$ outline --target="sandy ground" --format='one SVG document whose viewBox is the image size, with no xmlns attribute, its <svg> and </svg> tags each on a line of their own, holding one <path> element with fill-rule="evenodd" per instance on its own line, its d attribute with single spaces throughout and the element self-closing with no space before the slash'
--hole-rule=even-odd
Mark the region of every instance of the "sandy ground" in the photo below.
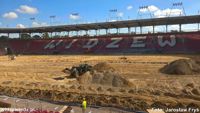
<svg viewBox="0 0 200 113">
<path fill-rule="evenodd" d="M 62 111 L 62 110 L 65 106 L 69 106 L 69 105 L 58 104 L 56 103 L 51 103 L 39 100 L 24 99 L 13 97 L 4 96 L 0 96 L 0 101 L 3 102 L 10 103 L 13 105 L 10 107 L 14 108 L 21 109 L 27 108 L 28 109 L 43 110 L 42 111 L 46 110 L 56 112 Z M 109 108 L 95 107 L 90 106 L 86 109 L 86 113 L 90 112 L 93 113 L 123 113 L 121 112 L 126 113 L 130 113 L 132 112 L 125 111 L 118 109 Z M 72 106 L 74 113 L 81 113 L 82 111 L 80 105 L 78 106 L 73 106 L 72 104 L 71 108 Z"/>
<path fill-rule="evenodd" d="M 186 75 L 182 76 L 168 75 L 163 74 L 159 72 L 159 69 L 170 62 L 174 60 L 181 59 L 186 59 L 192 56 L 178 55 L 159 56 L 155 55 L 140 55 L 118 56 L 106 56 L 74 55 L 70 55 L 64 56 L 61 55 L 57 56 L 18 56 L 16 60 L 10 61 L 7 56 L 0 56 L 0 90 L 1 94 L 5 95 L 21 97 L 26 98 L 33 98 L 35 99 L 40 98 L 53 101 L 66 102 L 81 103 L 81 96 L 89 96 L 91 104 L 105 106 L 110 106 L 119 107 L 142 110 L 150 108 L 154 105 L 158 107 L 174 107 L 179 106 L 186 107 L 190 106 L 194 104 L 200 107 L 200 75 Z M 78 65 L 81 63 L 87 63 L 91 65 L 97 64 L 99 62 L 106 62 L 112 65 L 118 72 L 122 76 L 126 78 L 134 84 L 130 87 L 123 88 L 117 87 L 102 86 L 94 85 L 82 85 L 77 83 L 75 79 L 68 79 L 64 76 L 68 76 L 61 71 L 67 67 L 69 68 L 74 65 Z M 60 80 L 56 80 L 57 77 L 64 78 Z M 126 56 L 126 59 L 122 58 Z M 67 98 L 63 98 L 66 96 Z"/>
</svg>

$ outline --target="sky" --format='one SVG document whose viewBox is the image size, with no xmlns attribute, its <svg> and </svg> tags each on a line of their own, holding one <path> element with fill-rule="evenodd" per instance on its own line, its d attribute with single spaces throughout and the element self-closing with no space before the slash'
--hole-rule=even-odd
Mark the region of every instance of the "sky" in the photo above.
<svg viewBox="0 0 200 113">
<path fill-rule="evenodd" d="M 34 27 L 53 25 L 84 23 L 99 22 L 110 21 L 125 20 L 130 19 L 153 18 L 160 18 L 168 16 L 175 16 L 184 15 L 184 9 L 186 15 L 197 15 L 200 8 L 200 0 L 0 0 L 0 28 L 11 27 L 15 28 Z"/>
</svg>

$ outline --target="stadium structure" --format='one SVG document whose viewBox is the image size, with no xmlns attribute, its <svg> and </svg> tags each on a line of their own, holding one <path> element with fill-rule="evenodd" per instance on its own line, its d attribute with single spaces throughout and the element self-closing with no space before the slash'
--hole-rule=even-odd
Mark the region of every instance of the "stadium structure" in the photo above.
<svg viewBox="0 0 200 113">
<path fill-rule="evenodd" d="M 75 112 L 80 112 L 80 103 L 85 96 L 88 103 L 88 110 L 98 113 L 107 113 L 112 111 L 115 113 L 128 113 L 132 112 L 137 113 L 145 113 L 150 110 L 155 111 L 148 108 L 162 108 L 165 112 L 165 108 L 187 107 L 199 111 L 199 94 L 200 89 L 199 84 L 199 76 L 200 70 L 199 66 L 200 40 L 200 30 L 199 26 L 200 20 L 200 15 L 192 15 L 190 16 L 183 16 L 159 18 L 140 19 L 81 24 L 62 25 L 25 28 L 0 28 L 0 55 L 2 55 L 0 69 L 1 76 L 0 83 L 0 105 L 17 108 L 21 107 L 39 109 L 34 113 L 47 113 L 50 109 L 56 112 L 63 112 L 72 106 Z M 4 55 L 12 55 L 7 57 L 15 60 L 17 54 L 23 54 L 16 61 L 9 61 Z M 159 54 L 150 56 L 148 55 L 130 55 L 128 54 Z M 192 29 L 187 31 L 187 25 L 191 25 Z M 14 38 L 11 37 L 13 34 L 20 37 Z M 169 29 L 175 25 L 177 29 Z M 50 56 L 54 54 L 60 54 L 59 56 Z M 67 57 L 61 54 L 71 54 Z M 159 55 L 161 54 L 176 54 L 174 55 Z M 93 30 L 93 36 L 89 33 Z M 83 54 L 93 54 L 91 55 L 81 55 Z M 107 56 L 104 54 L 113 54 Z M 112 30 L 116 30 L 113 34 Z M 100 31 L 104 31 L 103 35 Z M 75 31 L 75 35 L 71 36 Z M 175 55 L 180 53 L 182 55 Z M 34 34 L 40 34 L 41 36 Z"/>
<path fill-rule="evenodd" d="M 52 38 L 50 34 L 51 38 L 30 39 L 24 39 L 20 38 L 16 39 L 6 39 L 0 41 L 0 55 L 6 54 L 5 48 L 9 48 L 13 53 L 18 54 L 83 54 L 87 53 L 92 54 L 123 54 L 146 53 L 200 53 L 200 34 L 199 30 L 200 16 L 198 15 L 194 15 L 192 16 L 181 16 L 177 17 L 157 18 L 146 19 L 130 20 L 119 21 L 82 24 L 67 25 L 51 26 L 44 27 L 26 28 L 0 28 L 0 34 L 7 34 L 9 38 L 10 34 L 17 33 L 21 38 L 22 34 L 42 33 L 46 33 L 51 34 L 56 32 L 58 33 L 66 31 L 67 35 L 57 38 Z M 199 25 L 197 29 L 193 31 L 184 31 L 182 27 L 186 24 L 194 24 Z M 156 32 L 155 28 L 158 26 L 164 26 L 166 31 L 164 32 Z M 171 25 L 178 25 L 180 29 L 176 30 L 169 30 L 167 27 Z M 142 28 L 149 26 L 153 29 L 151 32 L 144 32 Z M 96 35 L 90 36 L 88 33 L 89 29 L 95 31 Z M 127 28 L 127 33 L 120 33 L 119 30 L 121 28 Z M 99 35 L 98 32 L 100 30 L 105 30 L 105 35 Z M 113 34 L 108 32 L 111 29 L 116 29 L 117 32 Z M 77 35 L 72 37 L 68 34 L 75 31 Z M 79 33 L 81 31 L 85 31 L 85 35 L 80 36 Z M 139 27 L 139 32 L 136 31 Z M 133 27 L 136 30 L 132 30 Z"/>
</svg>

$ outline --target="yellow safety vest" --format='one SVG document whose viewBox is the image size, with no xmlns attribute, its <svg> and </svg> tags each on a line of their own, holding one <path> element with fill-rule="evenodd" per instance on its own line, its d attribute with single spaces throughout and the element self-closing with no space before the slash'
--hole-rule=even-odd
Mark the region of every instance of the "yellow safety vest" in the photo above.
<svg viewBox="0 0 200 113">
<path fill-rule="evenodd" d="M 83 109 L 86 109 L 87 105 L 87 102 L 84 100 L 82 104 Z"/>
</svg>

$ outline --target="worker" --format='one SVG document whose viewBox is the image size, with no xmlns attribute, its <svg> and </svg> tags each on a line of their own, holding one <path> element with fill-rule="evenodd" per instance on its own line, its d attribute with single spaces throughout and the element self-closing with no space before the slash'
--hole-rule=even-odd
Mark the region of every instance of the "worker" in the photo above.
<svg viewBox="0 0 200 113">
<path fill-rule="evenodd" d="M 83 97 L 82 108 L 82 113 L 86 113 L 87 103 L 86 99 L 84 98 Z"/>
</svg>

